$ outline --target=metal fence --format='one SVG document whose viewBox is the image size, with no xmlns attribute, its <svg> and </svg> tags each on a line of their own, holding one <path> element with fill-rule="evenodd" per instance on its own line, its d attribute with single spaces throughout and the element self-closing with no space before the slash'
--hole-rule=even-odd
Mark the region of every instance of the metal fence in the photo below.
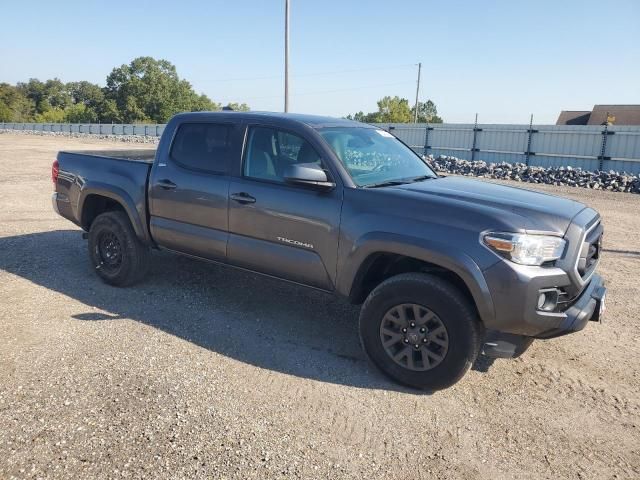
<svg viewBox="0 0 640 480">
<path fill-rule="evenodd" d="M 102 135 L 131 135 L 160 136 L 165 128 L 165 124 L 91 124 L 87 123 L 83 124 L 51 123 L 6 123 L 0 122 L 0 129 L 6 129 L 22 131 L 35 131 L 52 132 L 75 133 L 93 134 Z"/>
<path fill-rule="evenodd" d="M 379 126 L 389 131 L 409 145 L 417 152 L 434 155 L 447 155 L 469 160 L 483 160 L 489 162 L 523 163 L 534 166 L 571 166 L 593 171 L 598 170 L 626 172 L 640 174 L 640 126 L 579 126 L 500 124 L 380 124 Z"/>
<path fill-rule="evenodd" d="M 489 162 L 523 163 L 534 166 L 565 166 L 580 167 L 586 170 L 610 170 L 640 174 L 640 126 L 571 126 L 504 124 L 378 124 L 382 128 L 388 130 L 420 153 L 439 155 L 449 155 L 468 160 L 483 160 Z M 42 123 L 0 123 L 0 129 L 4 129 L 113 135 L 137 135 L 160 136 L 165 128 L 164 124 L 70 124 Z"/>
</svg>

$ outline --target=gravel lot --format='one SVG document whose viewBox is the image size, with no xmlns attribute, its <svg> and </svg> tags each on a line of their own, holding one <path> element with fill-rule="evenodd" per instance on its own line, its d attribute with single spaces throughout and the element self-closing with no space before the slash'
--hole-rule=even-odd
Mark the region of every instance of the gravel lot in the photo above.
<svg viewBox="0 0 640 480">
<path fill-rule="evenodd" d="M 151 273 L 145 283 L 125 290 L 106 286 L 90 271 L 80 230 L 51 211 L 50 165 L 58 149 L 97 147 L 116 149 L 146 147 L 82 139 L 2 134 L 0 138 L 0 325 L 0 478 L 444 478 L 640 478 L 640 281 L 640 196 L 560 187 L 535 187 L 585 202 L 604 216 L 606 253 L 600 267 L 610 287 L 606 323 L 590 325 L 581 333 L 549 341 L 538 341 L 521 359 L 496 361 L 487 371 L 473 370 L 456 387 L 431 395 L 403 389 L 381 377 L 366 361 L 359 347 L 356 329 L 357 309 L 327 295 L 256 276 L 164 254 L 155 255 Z"/>
</svg>

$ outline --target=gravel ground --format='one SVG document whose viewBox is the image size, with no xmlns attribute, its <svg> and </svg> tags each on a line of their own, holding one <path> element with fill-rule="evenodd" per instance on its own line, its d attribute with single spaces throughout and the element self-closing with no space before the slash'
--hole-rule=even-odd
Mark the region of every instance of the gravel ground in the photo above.
<svg viewBox="0 0 640 480">
<path fill-rule="evenodd" d="M 55 215 L 50 206 L 50 165 L 58 148 L 124 148 L 99 140 L 10 135 L 0 135 L 0 325 L 0 478 L 450 478 L 640 478 L 640 283 L 636 277 L 640 266 L 640 196 L 564 187 L 535 187 L 584 202 L 600 211 L 604 218 L 607 248 L 600 269 L 610 285 L 606 323 L 588 325 L 583 333 L 535 343 L 521 359 L 496 361 L 487 371 L 473 370 L 455 387 L 432 395 L 406 390 L 384 379 L 366 363 L 358 343 L 356 328 L 357 309 L 327 295 L 256 276 L 164 254 L 155 255 L 151 273 L 145 283 L 125 290 L 106 286 L 90 271 L 79 229 Z"/>
</svg>

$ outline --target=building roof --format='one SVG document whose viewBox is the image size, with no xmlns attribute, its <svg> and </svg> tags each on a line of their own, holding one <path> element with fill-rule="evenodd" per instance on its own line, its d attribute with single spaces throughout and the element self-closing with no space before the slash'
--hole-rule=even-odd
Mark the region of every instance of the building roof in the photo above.
<svg viewBox="0 0 640 480">
<path fill-rule="evenodd" d="M 589 118 L 588 125 L 601 125 L 607 122 L 607 115 L 615 117 L 611 123 L 615 125 L 640 125 L 640 105 L 595 105 Z"/>
<path fill-rule="evenodd" d="M 640 125 L 640 105 L 595 105 L 592 111 L 562 111 L 559 116 L 556 125 L 602 125 L 608 122 L 614 125 Z"/>
<path fill-rule="evenodd" d="M 586 125 L 589 119 L 591 112 L 589 111 L 574 111 L 562 110 L 555 125 Z"/>
</svg>

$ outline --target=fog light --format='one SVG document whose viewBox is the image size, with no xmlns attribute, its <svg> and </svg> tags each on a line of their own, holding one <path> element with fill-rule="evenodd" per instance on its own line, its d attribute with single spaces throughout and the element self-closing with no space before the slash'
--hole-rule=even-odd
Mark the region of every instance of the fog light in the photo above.
<svg viewBox="0 0 640 480">
<path fill-rule="evenodd" d="M 546 290 L 541 290 L 537 302 L 537 309 L 544 311 L 554 311 L 558 303 L 559 293 L 557 289 L 548 289 Z"/>
<path fill-rule="evenodd" d="M 539 310 L 542 309 L 542 308 L 546 302 L 546 294 L 541 292 L 538 298 L 537 307 Z"/>
</svg>

